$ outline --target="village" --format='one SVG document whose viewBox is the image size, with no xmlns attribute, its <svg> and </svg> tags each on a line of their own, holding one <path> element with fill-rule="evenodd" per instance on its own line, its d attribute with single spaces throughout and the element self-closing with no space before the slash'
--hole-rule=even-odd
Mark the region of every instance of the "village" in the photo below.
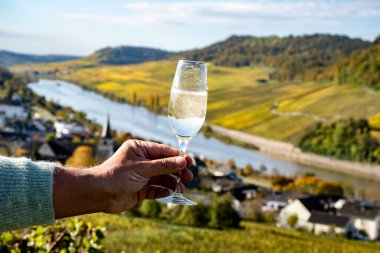
<svg viewBox="0 0 380 253">
<path fill-rule="evenodd" d="M 255 169 L 249 166 L 245 168 L 237 168 L 232 162 L 224 164 L 209 160 L 200 154 L 190 154 L 193 158 L 193 168 L 194 180 L 186 185 L 190 193 L 194 190 L 206 206 L 209 201 L 208 192 L 219 194 L 230 193 L 233 197 L 233 207 L 238 213 L 241 218 L 261 222 L 268 222 L 285 229 L 295 229 L 307 231 L 311 233 L 346 237 L 350 239 L 368 241 L 378 241 L 380 228 L 380 203 L 369 199 L 348 197 L 331 186 L 332 191 L 323 191 L 318 194 L 310 194 L 310 192 L 284 188 L 280 189 L 273 184 L 262 183 L 256 180 L 250 180 L 253 174 L 260 178 L 272 178 L 266 174 L 265 168 Z M 102 127 L 98 126 L 89 129 L 89 121 L 83 121 L 83 115 L 79 116 L 77 112 L 69 111 L 65 119 L 55 116 L 53 111 L 48 118 L 39 110 L 33 100 L 19 94 L 30 92 L 26 86 L 19 86 L 18 89 L 6 89 L 0 102 L 0 150 L 2 155 L 21 156 L 27 156 L 37 160 L 43 160 L 54 161 L 61 165 L 76 163 L 83 166 L 99 163 L 109 158 L 122 142 L 133 137 L 127 133 L 116 133 L 111 128 L 112 120 L 107 113 Z M 303 178 L 311 180 L 316 180 L 313 175 L 307 175 Z M 283 180 L 288 180 L 278 175 L 271 177 Z M 8 85 L 1 81 L 1 86 Z"/>
</svg>

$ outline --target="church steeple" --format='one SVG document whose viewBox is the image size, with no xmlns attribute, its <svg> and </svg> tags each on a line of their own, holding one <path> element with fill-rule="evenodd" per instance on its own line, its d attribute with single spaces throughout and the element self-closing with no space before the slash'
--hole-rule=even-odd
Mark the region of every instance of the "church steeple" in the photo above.
<svg viewBox="0 0 380 253">
<path fill-rule="evenodd" d="M 110 123 L 110 119 L 109 114 L 107 111 L 106 119 L 105 123 L 104 121 L 101 137 L 104 139 L 112 139 Z"/>
<path fill-rule="evenodd" d="M 101 136 L 102 137 L 98 144 L 96 152 L 96 158 L 100 161 L 104 161 L 110 157 L 111 157 L 114 152 L 114 148 L 113 141 L 111 134 L 110 119 L 109 113 L 107 110 L 106 118 L 105 122 L 104 122 L 102 131 Z"/>
</svg>

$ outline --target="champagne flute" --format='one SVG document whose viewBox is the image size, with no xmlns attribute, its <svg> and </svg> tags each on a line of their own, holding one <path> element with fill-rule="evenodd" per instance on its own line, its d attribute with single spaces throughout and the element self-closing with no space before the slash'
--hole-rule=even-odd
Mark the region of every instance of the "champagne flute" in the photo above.
<svg viewBox="0 0 380 253">
<path fill-rule="evenodd" d="M 207 67 L 205 63 L 201 62 L 184 60 L 180 60 L 178 63 L 171 91 L 170 100 L 168 110 L 168 118 L 170 126 L 177 138 L 179 145 L 180 155 L 184 156 L 186 152 L 187 146 L 190 141 L 201 128 L 205 120 L 207 105 Z M 179 189 L 181 174 L 178 174 L 176 189 L 172 195 L 167 197 L 158 199 L 160 202 L 184 205 L 195 205 L 198 204 L 184 197 L 181 193 Z"/>
</svg>

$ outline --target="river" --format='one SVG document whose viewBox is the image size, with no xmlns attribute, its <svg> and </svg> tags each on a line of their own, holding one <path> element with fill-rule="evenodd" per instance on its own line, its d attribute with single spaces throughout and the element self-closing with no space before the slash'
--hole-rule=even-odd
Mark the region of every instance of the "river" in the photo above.
<svg viewBox="0 0 380 253">
<path fill-rule="evenodd" d="M 156 140 L 170 145 L 177 146 L 177 141 L 169 126 L 165 116 L 155 114 L 142 107 L 137 107 L 122 103 L 115 102 L 91 91 L 85 90 L 74 84 L 60 80 L 40 80 L 37 82 L 30 83 L 29 86 L 34 92 L 58 103 L 64 106 L 70 106 L 75 110 L 85 112 L 89 118 L 101 124 L 105 121 L 107 111 L 110 115 L 111 127 L 118 131 L 127 131 L 136 136 L 140 136 L 146 139 Z M 351 186 L 355 190 L 367 189 L 380 195 L 380 187 L 378 187 L 378 183 L 371 180 L 315 168 L 281 160 L 256 151 L 232 145 L 226 144 L 214 138 L 207 138 L 200 133 L 191 140 L 188 150 L 199 155 L 203 155 L 209 158 L 218 161 L 225 162 L 232 157 L 238 166 L 243 166 L 249 163 L 255 168 L 265 165 L 270 173 L 275 168 L 280 174 L 287 175 L 295 175 L 310 172 L 315 174 L 319 177 L 330 181 L 343 182 Z"/>
</svg>

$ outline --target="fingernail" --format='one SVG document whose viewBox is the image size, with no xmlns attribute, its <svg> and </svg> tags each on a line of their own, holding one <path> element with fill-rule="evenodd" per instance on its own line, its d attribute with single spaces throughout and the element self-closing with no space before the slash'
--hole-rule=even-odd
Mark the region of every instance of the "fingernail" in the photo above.
<svg viewBox="0 0 380 253">
<path fill-rule="evenodd" d="M 175 159 L 176 167 L 185 167 L 186 163 L 186 162 L 185 158 L 181 157 L 178 157 Z"/>
</svg>

